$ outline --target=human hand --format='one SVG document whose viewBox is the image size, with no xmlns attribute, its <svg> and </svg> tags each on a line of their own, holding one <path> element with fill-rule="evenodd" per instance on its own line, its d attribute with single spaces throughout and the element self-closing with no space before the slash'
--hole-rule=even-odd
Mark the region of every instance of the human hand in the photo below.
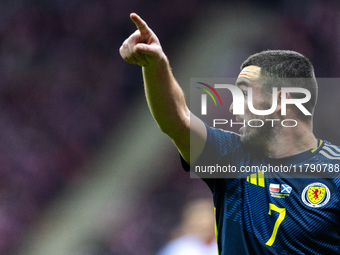
<svg viewBox="0 0 340 255">
<path fill-rule="evenodd" d="M 155 64 L 163 58 L 165 58 L 162 48 L 158 39 L 154 32 L 150 29 L 144 20 L 140 18 L 137 14 L 131 12 L 130 16 L 131 20 L 136 24 L 137 30 L 129 37 L 125 40 L 120 48 L 120 54 L 123 59 L 129 63 L 133 64 L 137 64 L 141 66 L 149 66 Z"/>
</svg>

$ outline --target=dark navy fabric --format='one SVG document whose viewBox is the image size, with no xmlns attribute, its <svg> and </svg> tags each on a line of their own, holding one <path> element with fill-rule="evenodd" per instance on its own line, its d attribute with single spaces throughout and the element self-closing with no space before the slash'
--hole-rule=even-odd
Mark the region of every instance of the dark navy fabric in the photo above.
<svg viewBox="0 0 340 255">
<path fill-rule="evenodd" d="M 316 174 L 302 173 L 304 178 L 295 178 L 298 173 L 272 173 L 262 172 L 242 173 L 239 178 L 204 179 L 212 192 L 216 211 L 216 221 L 218 232 L 217 238 L 220 255 L 261 254 L 323 254 L 327 255 L 340 254 L 340 199 L 339 192 L 340 182 L 338 169 L 332 169 L 340 164 L 340 148 L 326 141 L 319 140 L 320 145 L 317 149 L 304 152 L 290 157 L 278 159 L 269 158 L 257 151 L 253 151 L 242 146 L 239 135 L 235 133 L 213 128 L 207 126 L 207 141 L 203 152 L 197 163 L 199 164 L 205 160 L 223 165 L 232 164 L 238 168 L 249 165 L 255 166 L 276 165 L 295 165 L 298 169 L 308 164 L 330 167 L 331 171 L 323 174 L 322 178 L 315 178 Z M 190 168 L 182 159 L 183 166 L 186 170 Z M 204 159 L 205 155 L 209 155 L 209 159 Z"/>
</svg>

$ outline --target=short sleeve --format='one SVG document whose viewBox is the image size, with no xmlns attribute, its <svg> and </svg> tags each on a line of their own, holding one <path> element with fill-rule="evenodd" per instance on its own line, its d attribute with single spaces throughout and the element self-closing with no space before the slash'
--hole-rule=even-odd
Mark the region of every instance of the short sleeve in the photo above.
<svg viewBox="0 0 340 255">
<path fill-rule="evenodd" d="M 218 162 L 222 157 L 228 161 L 228 155 L 230 162 L 232 159 L 232 153 L 236 150 L 241 147 L 240 136 L 233 132 L 227 131 L 220 129 L 210 127 L 205 123 L 204 123 L 206 127 L 207 131 L 207 140 L 203 150 L 195 165 L 200 164 L 210 164 Z M 190 171 L 190 165 L 181 157 L 182 168 L 186 171 Z"/>
<path fill-rule="evenodd" d="M 207 131 L 207 140 L 203 151 L 194 166 L 190 166 L 181 156 L 181 161 L 183 169 L 189 173 L 190 169 L 198 165 L 213 165 L 220 161 L 223 157 L 223 163 L 229 162 L 231 165 L 235 159 L 235 154 L 233 153 L 241 147 L 240 136 L 233 132 L 227 131 L 220 129 L 210 127 L 205 123 Z M 223 179 L 205 178 L 202 176 L 200 176 L 202 180 L 206 183 L 214 195 L 217 182 L 218 184 L 221 180 L 223 183 Z"/>
</svg>

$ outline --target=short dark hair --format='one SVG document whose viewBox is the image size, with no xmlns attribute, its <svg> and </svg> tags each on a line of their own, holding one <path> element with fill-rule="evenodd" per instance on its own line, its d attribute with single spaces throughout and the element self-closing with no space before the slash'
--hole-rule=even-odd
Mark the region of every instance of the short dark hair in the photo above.
<svg viewBox="0 0 340 255">
<path fill-rule="evenodd" d="M 311 99 L 303 105 L 312 113 L 313 113 L 316 104 L 318 92 L 318 88 L 313 66 L 307 57 L 295 51 L 281 50 L 266 50 L 252 55 L 246 60 L 245 60 L 241 66 L 241 70 L 246 67 L 252 65 L 260 67 L 260 75 L 264 78 L 278 78 L 275 83 L 275 87 L 281 88 L 282 87 L 301 87 L 310 91 L 311 95 Z M 274 84 L 269 82 L 264 85 L 264 89 L 271 92 Z M 300 96 L 291 94 L 291 96 L 296 98 Z"/>
</svg>

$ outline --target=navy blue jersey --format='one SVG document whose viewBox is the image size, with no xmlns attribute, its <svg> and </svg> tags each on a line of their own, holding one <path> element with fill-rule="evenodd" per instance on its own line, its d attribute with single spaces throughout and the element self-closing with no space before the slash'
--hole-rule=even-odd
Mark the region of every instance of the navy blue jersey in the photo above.
<svg viewBox="0 0 340 255">
<path fill-rule="evenodd" d="M 234 133 L 213 128 L 207 126 L 207 141 L 203 152 L 198 162 L 202 161 L 205 155 L 209 155 L 209 161 L 221 165 L 232 164 L 239 169 L 243 166 L 259 166 L 258 172 L 247 173 L 241 178 L 226 178 L 204 179 L 213 193 L 214 204 L 216 209 L 217 238 L 219 251 L 221 255 L 266 254 L 340 254 L 340 197 L 339 193 L 340 181 L 339 176 L 340 148 L 325 141 L 319 140 L 319 147 L 293 156 L 277 159 L 269 158 L 260 153 L 248 150 L 242 146 L 239 135 Z M 262 171 L 263 167 L 268 165 L 275 166 L 284 165 L 293 167 L 297 170 L 303 169 L 304 178 L 291 178 L 298 173 L 271 173 Z M 306 167 L 317 167 L 327 171 L 322 176 L 316 179 L 314 173 L 305 173 Z M 189 169 L 184 161 L 184 168 Z M 211 159 L 212 151 L 214 155 Z"/>
</svg>

